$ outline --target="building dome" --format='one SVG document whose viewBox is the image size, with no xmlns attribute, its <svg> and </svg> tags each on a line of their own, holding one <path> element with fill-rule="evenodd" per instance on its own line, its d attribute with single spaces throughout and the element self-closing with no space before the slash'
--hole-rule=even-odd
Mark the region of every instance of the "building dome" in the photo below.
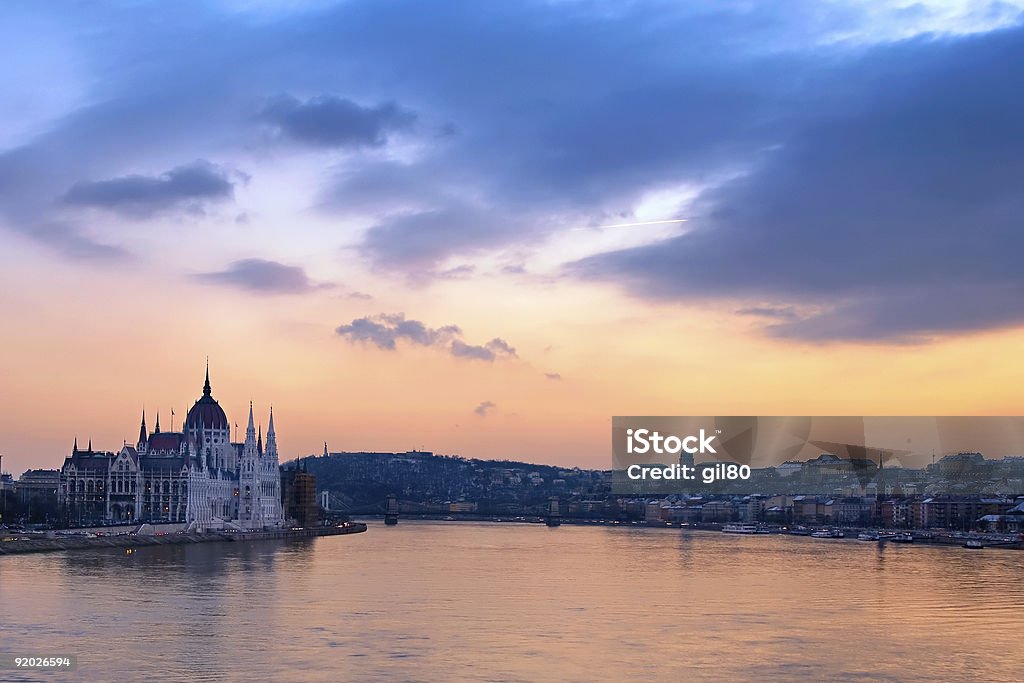
<svg viewBox="0 0 1024 683">
<path fill-rule="evenodd" d="M 185 423 L 185 432 L 214 429 L 225 430 L 229 429 L 229 424 L 225 413 L 217 401 L 212 398 L 209 377 L 208 367 L 202 396 L 188 412 Z"/>
</svg>

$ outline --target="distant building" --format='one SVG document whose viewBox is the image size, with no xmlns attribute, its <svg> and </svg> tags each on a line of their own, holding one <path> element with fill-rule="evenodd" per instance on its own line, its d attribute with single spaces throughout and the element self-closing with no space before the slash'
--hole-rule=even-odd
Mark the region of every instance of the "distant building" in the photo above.
<svg viewBox="0 0 1024 683">
<path fill-rule="evenodd" d="M 968 530 L 978 527 L 981 523 L 980 518 L 991 515 L 1001 515 L 1007 513 L 1015 506 L 1009 499 L 968 497 L 943 497 L 928 497 L 921 502 L 921 517 L 920 526 L 927 528 L 936 528 Z"/>
<path fill-rule="evenodd" d="M 8 513 L 9 506 L 16 496 L 16 485 L 12 476 L 8 473 L 0 473 L 0 522 L 4 522 Z"/>
<path fill-rule="evenodd" d="M 781 477 L 788 477 L 801 472 L 803 465 L 802 461 L 785 461 L 774 468 L 777 475 Z"/>
<path fill-rule="evenodd" d="M 956 478 L 969 479 L 980 475 L 985 471 L 987 462 L 981 453 L 971 452 L 963 452 L 945 456 L 928 469 L 937 472 L 939 476 L 947 479 Z"/>
<path fill-rule="evenodd" d="M 868 524 L 872 521 L 874 510 L 874 501 L 869 497 L 848 496 L 837 499 L 833 502 L 832 519 L 834 523 L 851 525 Z"/>
<path fill-rule="evenodd" d="M 19 502 L 24 505 L 35 503 L 56 506 L 58 494 L 60 487 L 60 470 L 38 469 L 27 471 L 21 475 L 16 484 Z"/>
<path fill-rule="evenodd" d="M 701 521 L 708 523 L 721 523 L 737 521 L 738 517 L 738 513 L 737 506 L 731 501 L 713 500 L 704 503 L 701 509 Z"/>
<path fill-rule="evenodd" d="M 297 526 L 306 527 L 311 527 L 319 525 L 319 505 L 317 501 L 316 486 L 316 478 L 306 470 L 305 464 L 296 463 L 282 468 L 280 473 L 281 481 L 281 500 L 285 518 L 293 521 Z"/>
</svg>

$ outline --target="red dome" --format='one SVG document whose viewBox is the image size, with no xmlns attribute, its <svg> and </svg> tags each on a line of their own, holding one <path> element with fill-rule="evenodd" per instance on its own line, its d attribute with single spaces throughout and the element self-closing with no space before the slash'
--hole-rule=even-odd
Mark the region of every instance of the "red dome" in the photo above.
<svg viewBox="0 0 1024 683">
<path fill-rule="evenodd" d="M 212 397 L 205 396 L 196 402 L 187 415 L 185 426 L 186 431 L 205 429 L 228 429 L 229 425 L 224 411 Z"/>
</svg>

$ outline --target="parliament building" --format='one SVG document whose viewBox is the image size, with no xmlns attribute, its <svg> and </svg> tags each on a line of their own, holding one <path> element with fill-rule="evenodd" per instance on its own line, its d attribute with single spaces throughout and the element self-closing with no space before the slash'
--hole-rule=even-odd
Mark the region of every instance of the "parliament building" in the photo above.
<svg viewBox="0 0 1024 683">
<path fill-rule="evenodd" d="M 86 449 L 80 449 L 77 440 L 61 468 L 59 498 L 72 525 L 156 522 L 184 524 L 187 530 L 230 529 L 253 530 L 283 526 L 278 449 L 272 408 L 265 442 L 255 426 L 251 403 L 244 442 L 231 442 L 230 422 L 218 402 L 212 396 L 208 366 L 202 395 L 190 409 L 180 432 L 161 431 L 158 417 L 153 432 L 148 432 L 144 411 L 137 443 L 113 452 L 94 451 L 91 441 Z"/>
</svg>

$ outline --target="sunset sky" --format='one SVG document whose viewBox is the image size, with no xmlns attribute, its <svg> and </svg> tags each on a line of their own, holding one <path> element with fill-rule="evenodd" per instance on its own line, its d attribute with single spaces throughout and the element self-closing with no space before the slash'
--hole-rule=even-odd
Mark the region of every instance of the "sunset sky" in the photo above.
<svg viewBox="0 0 1024 683">
<path fill-rule="evenodd" d="M 59 466 L 75 439 L 110 451 L 136 439 L 141 411 L 168 430 L 200 395 L 208 356 L 214 396 L 243 428 L 250 399 L 263 419 L 272 403 L 283 459 L 330 450 L 408 450 L 607 468 L 612 415 L 1022 414 L 1024 295 L 1020 258 L 1024 248 L 1024 2 L 637 1 L 464 2 L 224 0 L 220 2 L 4 3 L 0 8 L 0 129 L 0 451 L 5 471 Z"/>
</svg>

